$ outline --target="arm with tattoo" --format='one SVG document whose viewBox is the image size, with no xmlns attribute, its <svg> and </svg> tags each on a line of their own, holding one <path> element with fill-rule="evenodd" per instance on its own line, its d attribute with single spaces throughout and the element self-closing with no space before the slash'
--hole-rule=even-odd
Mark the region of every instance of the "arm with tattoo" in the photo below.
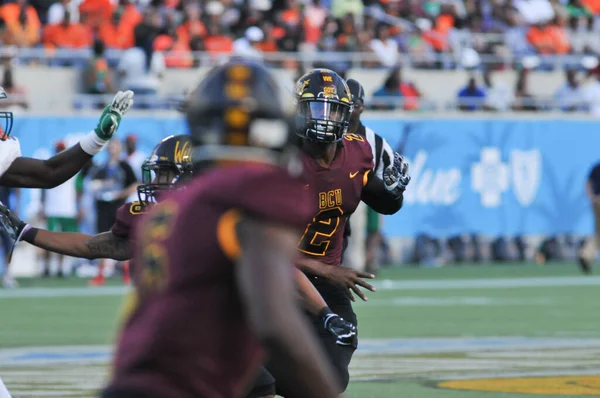
<svg viewBox="0 0 600 398">
<path fill-rule="evenodd" d="M 52 252 L 74 257 L 91 259 L 104 258 L 108 258 L 120 261 L 131 259 L 132 255 L 132 249 L 129 240 L 117 236 L 110 232 L 103 233 L 94 236 L 76 233 L 53 232 L 39 229 L 32 240 L 25 238 L 24 240 L 36 246 Z"/>
</svg>

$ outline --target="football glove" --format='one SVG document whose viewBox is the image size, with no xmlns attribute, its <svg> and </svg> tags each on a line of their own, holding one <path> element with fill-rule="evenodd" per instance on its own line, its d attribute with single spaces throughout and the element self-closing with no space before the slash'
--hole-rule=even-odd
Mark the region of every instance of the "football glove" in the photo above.
<svg viewBox="0 0 600 398">
<path fill-rule="evenodd" d="M 12 260 L 12 256 L 16 245 L 21 239 L 23 236 L 31 227 L 27 224 L 21 220 L 13 213 L 0 201 L 0 228 L 6 231 L 8 235 L 13 241 L 12 246 L 7 256 L 7 263 L 10 264 Z"/>
<path fill-rule="evenodd" d="M 408 174 L 409 166 L 408 162 L 397 152 L 394 155 L 394 162 L 384 170 L 383 175 L 384 184 L 388 192 L 398 196 L 404 192 L 411 179 L 410 175 Z"/>
<path fill-rule="evenodd" d="M 27 224 L 21 220 L 13 213 L 0 201 L 0 226 L 3 230 L 7 232 L 9 237 L 15 241 L 19 239 L 23 231 L 27 226 Z"/>
<path fill-rule="evenodd" d="M 345 346 L 351 345 L 356 335 L 356 327 L 351 323 L 346 321 L 338 315 L 334 313 L 329 313 L 322 316 L 324 328 L 332 334 L 336 339 L 336 344 Z"/>
<path fill-rule="evenodd" d="M 134 92 L 129 90 L 124 92 L 119 91 L 115 96 L 112 101 L 103 111 L 101 115 L 97 126 L 94 130 L 99 139 L 106 141 L 112 138 L 119 126 L 122 116 L 126 114 L 133 104 Z"/>
</svg>

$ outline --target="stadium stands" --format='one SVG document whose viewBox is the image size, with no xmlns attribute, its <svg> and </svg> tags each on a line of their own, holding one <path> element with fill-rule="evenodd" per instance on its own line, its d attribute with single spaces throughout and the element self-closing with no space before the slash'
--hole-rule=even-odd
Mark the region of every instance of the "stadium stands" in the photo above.
<svg viewBox="0 0 600 398">
<path fill-rule="evenodd" d="M 257 0 L 250 1 L 229 0 L 5 0 L 0 9 L 0 60 L 17 65 L 16 78 L 36 99 L 32 110 L 75 109 L 101 106 L 104 96 L 120 88 L 135 88 L 145 108 L 173 109 L 189 85 L 189 75 L 195 82 L 206 69 L 233 54 L 259 58 L 286 74 L 290 82 L 304 70 L 314 67 L 327 67 L 362 81 L 369 97 L 376 96 L 369 104 L 378 110 L 463 111 L 495 110 L 538 111 L 568 110 L 596 112 L 600 88 L 597 55 L 600 51 L 600 7 L 595 0 Z M 575 104 L 566 104 L 555 95 L 565 86 L 562 72 L 574 68 L 583 78 L 576 76 L 565 89 L 575 92 Z M 52 78 L 56 74 L 61 75 L 63 99 L 49 98 L 43 84 L 58 85 Z M 132 62 L 142 62 L 132 75 L 146 74 L 148 79 L 141 84 L 126 77 Z M 467 74 L 475 77 L 480 92 L 461 91 L 467 83 Z M 398 81 L 394 69 L 401 65 L 409 82 Z M 59 72 L 39 66 L 62 67 Z M 494 78 L 485 78 L 488 71 L 494 71 Z M 57 108 L 55 101 L 65 102 Z"/>
</svg>

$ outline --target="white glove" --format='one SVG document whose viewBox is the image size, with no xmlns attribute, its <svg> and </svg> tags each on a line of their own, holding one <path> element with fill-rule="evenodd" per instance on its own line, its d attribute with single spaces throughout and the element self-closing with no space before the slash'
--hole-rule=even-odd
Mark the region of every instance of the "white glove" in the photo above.
<svg viewBox="0 0 600 398">
<path fill-rule="evenodd" d="M 394 162 L 383 171 L 383 178 L 386 189 L 397 196 L 403 193 L 411 179 L 410 175 L 408 174 L 409 166 L 408 162 L 397 152 L 394 155 Z"/>
<path fill-rule="evenodd" d="M 120 124 L 122 116 L 126 114 L 133 104 L 134 92 L 129 90 L 124 92 L 119 91 L 108 106 L 103 110 L 96 128 L 80 141 L 81 148 L 87 153 L 93 156 L 99 152 L 104 146 L 114 135 Z"/>
<path fill-rule="evenodd" d="M 129 90 L 124 92 L 119 91 L 115 96 L 112 101 L 103 111 L 96 129 L 94 130 L 99 138 L 105 141 L 109 140 L 117 130 L 121 120 L 122 116 L 126 114 L 133 104 L 133 99 L 134 95 L 133 91 Z"/>
</svg>

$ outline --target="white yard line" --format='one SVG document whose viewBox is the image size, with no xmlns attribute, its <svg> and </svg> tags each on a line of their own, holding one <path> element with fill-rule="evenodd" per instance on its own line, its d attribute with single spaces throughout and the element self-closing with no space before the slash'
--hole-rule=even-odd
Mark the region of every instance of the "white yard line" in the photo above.
<svg viewBox="0 0 600 398">
<path fill-rule="evenodd" d="M 373 285 L 378 289 L 383 290 L 432 290 L 455 289 L 510 288 L 539 287 L 556 287 L 579 286 L 600 286 L 600 276 L 575 276 L 571 277 L 538 277 L 475 279 L 426 280 L 406 280 L 402 281 L 394 280 L 388 280 L 374 281 Z"/>
<path fill-rule="evenodd" d="M 5 299 L 16 298 L 63 297 L 102 296 L 109 296 L 122 295 L 129 291 L 131 288 L 127 286 L 109 286 L 105 287 L 79 287 L 57 288 L 29 288 L 7 289 L 0 289 L 0 298 Z"/>
<path fill-rule="evenodd" d="M 487 279 L 461 279 L 439 280 L 386 280 L 374 281 L 373 285 L 380 290 L 440 290 L 504 288 L 554 287 L 583 286 L 600 286 L 600 276 L 574 276 L 572 277 L 534 277 Z M 0 289 L 0 298 L 5 299 L 15 298 L 60 297 L 70 297 L 111 296 L 124 294 L 132 288 L 125 286 L 108 286 L 106 287 L 92 287 L 36 288 Z"/>
<path fill-rule="evenodd" d="M 460 296 L 452 297 L 401 297 L 386 299 L 370 299 L 366 305 L 370 307 L 375 306 L 421 307 L 476 306 L 504 306 L 527 305 L 525 306 L 551 305 L 555 303 L 554 299 L 541 297 L 533 298 L 523 298 L 513 297 L 509 298 L 491 297 L 480 296 L 476 297 Z"/>
</svg>

